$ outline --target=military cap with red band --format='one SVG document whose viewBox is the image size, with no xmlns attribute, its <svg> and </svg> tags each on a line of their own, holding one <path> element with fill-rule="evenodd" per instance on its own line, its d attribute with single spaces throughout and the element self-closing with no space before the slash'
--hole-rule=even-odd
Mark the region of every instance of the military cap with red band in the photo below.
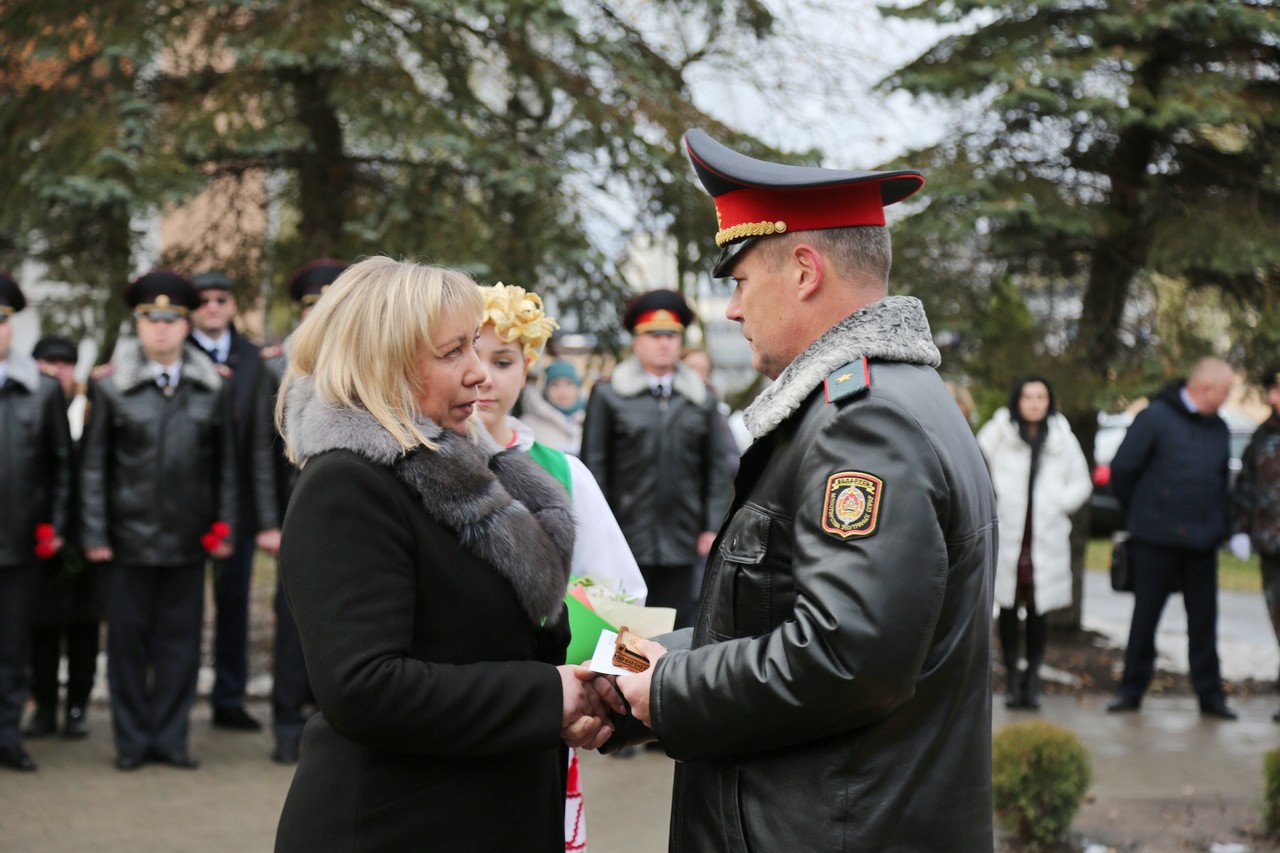
<svg viewBox="0 0 1280 853">
<path fill-rule="evenodd" d="M 26 304 L 26 299 L 17 283 L 10 274 L 0 269 L 0 322 L 7 321 L 8 317 L 24 308 Z"/>
<path fill-rule="evenodd" d="M 307 306 L 315 303 L 330 284 L 338 278 L 341 273 L 347 269 L 348 264 L 339 260 L 325 258 L 312 261 L 297 269 L 291 276 L 287 284 L 288 291 L 294 300 Z"/>
<path fill-rule="evenodd" d="M 124 294 L 125 302 L 134 309 L 135 313 L 156 320 L 172 320 L 186 318 L 198 305 L 197 292 L 189 279 L 173 270 L 157 269 L 138 277 L 127 288 Z"/>
<path fill-rule="evenodd" d="M 715 200 L 718 224 L 716 243 L 722 248 L 711 273 L 715 278 L 730 276 L 737 255 L 761 238 L 789 232 L 885 224 L 884 207 L 909 197 L 924 185 L 924 176 L 917 171 L 851 171 L 772 163 L 745 156 L 711 139 L 705 132 L 693 128 L 684 134 L 684 143 L 700 181 Z"/>
<path fill-rule="evenodd" d="M 650 333 L 681 333 L 695 318 L 694 312 L 682 295 L 676 291 L 661 289 L 640 294 L 630 300 L 624 311 L 623 322 L 626 329 L 634 335 Z"/>
</svg>

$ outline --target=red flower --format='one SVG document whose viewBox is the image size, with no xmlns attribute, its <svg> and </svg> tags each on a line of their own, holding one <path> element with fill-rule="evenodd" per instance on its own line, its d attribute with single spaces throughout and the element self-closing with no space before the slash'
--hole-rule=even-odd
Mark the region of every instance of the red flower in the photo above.
<svg viewBox="0 0 1280 853">
<path fill-rule="evenodd" d="M 47 543 L 52 541 L 55 537 L 55 533 L 53 525 L 49 523 L 36 524 L 35 533 L 35 538 L 38 543 Z"/>
<path fill-rule="evenodd" d="M 210 528 L 210 532 L 216 536 L 221 540 L 227 538 L 231 531 L 230 525 L 222 521 L 215 521 Z"/>
<path fill-rule="evenodd" d="M 209 532 L 201 535 L 201 542 L 204 550 L 211 553 L 218 548 L 222 541 L 221 537 L 216 536 L 213 532 Z"/>
<path fill-rule="evenodd" d="M 44 541 L 39 541 L 35 547 L 35 553 L 38 558 L 44 560 L 52 558 L 57 553 L 51 543 Z"/>
</svg>

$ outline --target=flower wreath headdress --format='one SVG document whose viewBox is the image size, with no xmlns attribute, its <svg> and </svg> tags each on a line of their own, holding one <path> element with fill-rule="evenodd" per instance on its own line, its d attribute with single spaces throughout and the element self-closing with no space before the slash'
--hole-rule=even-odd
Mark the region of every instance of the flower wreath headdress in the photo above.
<svg viewBox="0 0 1280 853">
<path fill-rule="evenodd" d="M 483 323 L 491 323 L 499 339 L 506 343 L 520 342 L 528 368 L 536 362 L 553 333 L 559 326 L 555 320 L 545 314 L 542 300 L 538 294 L 526 291 L 518 286 L 507 286 L 500 282 L 492 286 L 481 288 L 484 301 Z"/>
</svg>

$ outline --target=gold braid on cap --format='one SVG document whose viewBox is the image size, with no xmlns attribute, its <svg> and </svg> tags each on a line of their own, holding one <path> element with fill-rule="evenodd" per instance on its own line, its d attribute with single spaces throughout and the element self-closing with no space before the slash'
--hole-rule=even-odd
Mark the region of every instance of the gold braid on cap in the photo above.
<svg viewBox="0 0 1280 853">
<path fill-rule="evenodd" d="M 492 324 L 499 339 L 506 343 L 517 342 L 521 344 L 527 368 L 535 363 L 552 334 L 559 326 L 557 322 L 545 314 L 542 300 L 539 295 L 517 286 L 507 286 L 500 282 L 490 287 L 481 287 L 484 303 L 483 323 Z"/>
<path fill-rule="evenodd" d="M 784 221 L 774 221 L 742 223 L 718 231 L 716 237 L 717 246 L 723 247 L 727 243 L 746 237 L 758 237 L 784 233 L 788 228 Z"/>
</svg>

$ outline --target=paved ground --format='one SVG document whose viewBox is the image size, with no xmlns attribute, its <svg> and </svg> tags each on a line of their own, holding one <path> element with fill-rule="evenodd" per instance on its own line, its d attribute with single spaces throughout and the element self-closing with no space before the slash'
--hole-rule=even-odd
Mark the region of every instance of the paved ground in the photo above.
<svg viewBox="0 0 1280 853">
<path fill-rule="evenodd" d="M 0 852 L 63 853 L 270 851 L 275 823 L 293 771 L 269 762 L 270 736 L 216 731 L 209 726 L 207 706 L 198 706 L 192 728 L 192 752 L 204 762 L 196 772 L 149 766 L 127 775 L 113 769 L 107 708 L 98 702 L 91 713 L 91 736 L 85 741 L 44 740 L 28 742 L 41 770 L 32 775 L 0 771 Z M 1151 698 L 1138 715 L 1111 716 L 1103 712 L 1104 696 L 1048 696 L 1039 717 L 1074 729 L 1092 752 L 1095 781 L 1088 801 L 1074 825 L 1074 850 L 1144 852 L 1194 850 L 1234 853 L 1280 849 L 1255 838 L 1262 788 L 1262 755 L 1280 744 L 1280 727 L 1271 721 L 1274 698 L 1236 700 L 1242 719 L 1236 723 L 1200 719 L 1193 696 Z M 657 753 L 642 752 L 628 759 L 584 755 L 583 770 L 590 848 L 597 853 L 658 853 L 665 850 L 672 761 Z M 1223 593 L 1223 660 L 1230 677 L 1273 678 L 1280 658 L 1258 594 Z M 1126 631 L 1130 598 L 1109 593 L 1103 575 L 1092 573 L 1086 589 L 1085 626 L 1107 634 Z M 1185 659 L 1185 638 L 1176 632 L 1181 602 L 1173 599 L 1160 641 L 1167 667 Z M 997 700 L 993 723 L 996 729 L 1029 713 L 1005 711 Z M 266 703 L 255 701 L 250 710 L 266 719 Z"/>
</svg>

